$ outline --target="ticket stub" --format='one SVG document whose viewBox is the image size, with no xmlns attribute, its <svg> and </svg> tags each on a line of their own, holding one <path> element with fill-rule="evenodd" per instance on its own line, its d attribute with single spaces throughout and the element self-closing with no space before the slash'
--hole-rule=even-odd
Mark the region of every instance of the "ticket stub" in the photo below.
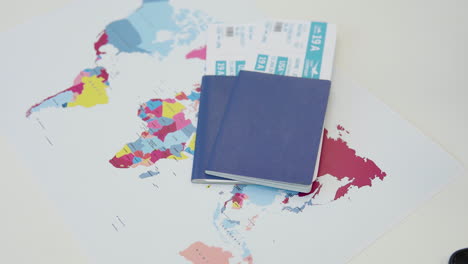
<svg viewBox="0 0 468 264">
<path fill-rule="evenodd" d="M 206 59 L 205 74 L 210 75 L 228 75 L 232 76 L 237 75 L 238 72 L 245 67 L 247 56 L 253 52 L 248 50 L 253 48 L 253 39 L 255 35 L 256 24 L 212 24 L 208 26 L 207 33 L 207 50 Z"/>
<path fill-rule="evenodd" d="M 253 42 L 254 51 L 249 54 L 245 68 L 247 70 L 283 75 L 307 78 L 322 79 L 330 80 L 331 78 L 335 47 L 336 43 L 336 25 L 323 22 L 299 21 L 268 21 L 258 25 Z"/>
</svg>

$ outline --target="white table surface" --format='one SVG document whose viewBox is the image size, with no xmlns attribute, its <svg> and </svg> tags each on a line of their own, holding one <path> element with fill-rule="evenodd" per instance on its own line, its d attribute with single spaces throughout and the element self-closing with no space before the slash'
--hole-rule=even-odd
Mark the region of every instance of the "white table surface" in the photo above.
<svg viewBox="0 0 468 264">
<path fill-rule="evenodd" d="M 271 17 L 328 21 L 338 24 L 338 40 L 335 65 L 362 86 L 366 88 L 448 151 L 466 167 L 468 167 L 468 33 L 468 0 L 395 0 L 391 1 L 371 0 L 352 1 L 348 0 L 292 0 L 284 1 L 256 0 L 256 5 Z M 89 263 L 86 256 L 47 194 L 36 185 L 31 174 L 12 153 L 13 146 L 0 136 L 0 259 L 0 263 Z M 457 249 L 468 246 L 468 172 L 463 177 L 447 187 L 351 260 L 351 264 L 380 263 L 447 263 L 449 255 Z M 38 15 L 42 15 L 66 5 L 70 0 L 33 0 L 11 1 L 1 0 L 0 5 L 0 33 Z M 0 89 L 14 89 L 14 87 L 1 87 Z"/>
</svg>

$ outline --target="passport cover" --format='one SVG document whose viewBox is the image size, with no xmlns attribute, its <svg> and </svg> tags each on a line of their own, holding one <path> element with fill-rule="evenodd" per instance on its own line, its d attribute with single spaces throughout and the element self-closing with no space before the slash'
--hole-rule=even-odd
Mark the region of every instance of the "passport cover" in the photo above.
<svg viewBox="0 0 468 264">
<path fill-rule="evenodd" d="M 327 80 L 309 79 L 245 71 L 241 71 L 234 86 L 211 154 L 206 173 L 251 183 L 304 192 L 309 191 L 313 180 L 318 168 L 324 120 L 330 89 L 331 82 Z"/>
<path fill-rule="evenodd" d="M 198 117 L 198 122 L 197 126 L 195 147 L 192 172 L 192 182 L 197 183 L 236 183 L 236 181 L 205 174 L 206 166 L 208 162 L 209 154 L 214 144 L 219 127 L 222 120 L 228 99 L 236 80 L 236 76 L 211 76 L 207 75 L 202 78 L 201 90 Z"/>
</svg>

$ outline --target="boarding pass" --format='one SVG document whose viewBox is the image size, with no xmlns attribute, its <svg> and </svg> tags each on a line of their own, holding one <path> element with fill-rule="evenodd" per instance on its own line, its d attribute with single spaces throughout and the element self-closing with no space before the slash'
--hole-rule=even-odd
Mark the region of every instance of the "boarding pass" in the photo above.
<svg viewBox="0 0 468 264">
<path fill-rule="evenodd" d="M 253 45 L 246 62 L 245 69 L 248 70 L 281 75 L 330 80 L 331 78 L 335 46 L 336 44 L 336 25 L 323 22 L 299 21 L 288 21 L 266 21 L 257 25 L 252 43 Z"/>
<path fill-rule="evenodd" d="M 232 76 L 237 75 L 238 72 L 245 67 L 247 56 L 253 52 L 248 50 L 254 47 L 252 42 L 255 35 L 256 24 L 212 24 L 208 26 L 207 35 L 207 54 L 206 59 L 205 74 L 210 75 L 225 75 Z"/>
</svg>

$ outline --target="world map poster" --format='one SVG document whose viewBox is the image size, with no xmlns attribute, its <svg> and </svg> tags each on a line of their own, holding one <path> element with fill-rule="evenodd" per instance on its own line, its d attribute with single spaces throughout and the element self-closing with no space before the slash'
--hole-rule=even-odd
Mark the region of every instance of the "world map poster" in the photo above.
<svg viewBox="0 0 468 264">
<path fill-rule="evenodd" d="M 198 107 L 206 55 L 206 30 L 209 23 L 250 23 L 264 16 L 247 1 L 195 1 L 181 0 L 165 1 L 135 0 L 127 1 L 85 1 L 74 3 L 46 16 L 40 17 L 0 35 L 2 44 L 0 69 L 4 88 L 0 108 L 1 133 L 14 147 L 15 153 L 57 206 L 92 263 L 344 263 L 438 191 L 462 171 L 461 166 L 440 148 L 367 91 L 352 82 L 352 77 L 338 70 L 334 72 L 323 137 L 322 151 L 318 176 L 310 192 L 302 193 L 252 185 L 212 185 L 192 184 L 190 180 L 195 144 Z"/>
</svg>

